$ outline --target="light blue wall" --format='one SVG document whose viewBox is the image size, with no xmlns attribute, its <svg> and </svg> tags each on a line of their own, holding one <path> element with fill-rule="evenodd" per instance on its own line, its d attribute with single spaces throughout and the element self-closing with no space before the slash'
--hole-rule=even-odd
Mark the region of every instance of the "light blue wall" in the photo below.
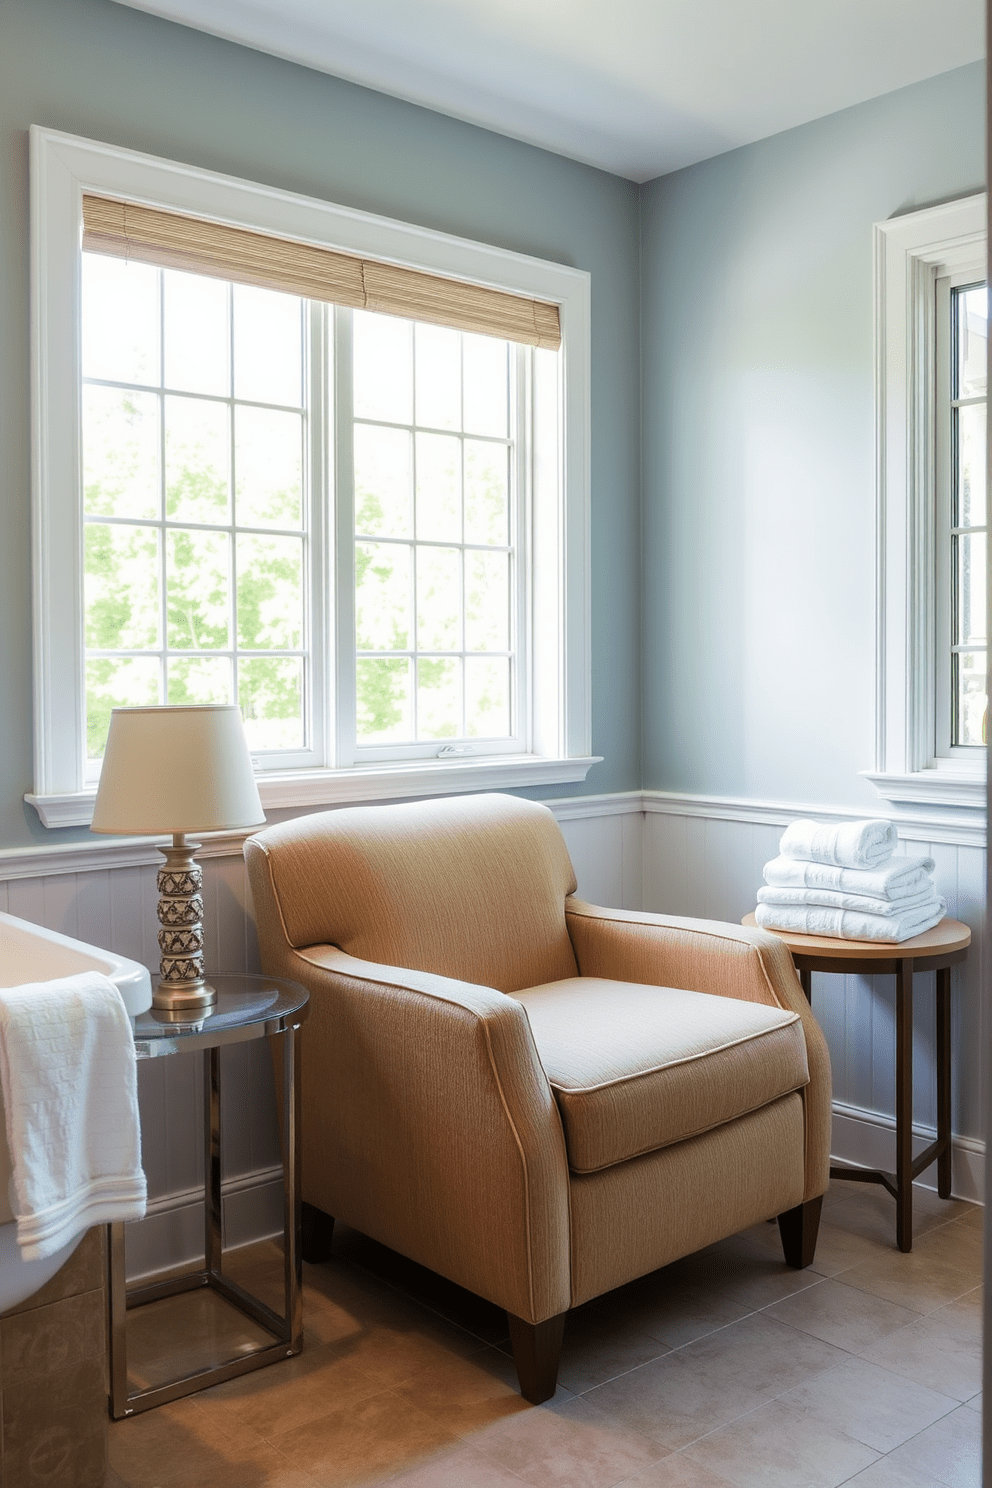
<svg viewBox="0 0 992 1488">
<path fill-rule="evenodd" d="M 28 125 L 35 123 L 240 176 L 580 267 L 592 273 L 592 483 L 593 747 L 605 759 L 588 775 L 585 792 L 626 790 L 639 786 L 638 546 L 639 538 L 638 189 L 632 183 L 382 95 L 102 0 L 3 0 L 0 21 L 0 495 L 0 847 L 86 835 L 46 832 L 21 798 L 31 787 L 31 668 L 28 248 Z"/>
<path fill-rule="evenodd" d="M 644 786 L 652 789 L 886 809 L 858 772 L 873 767 L 874 537 L 872 223 L 984 187 L 984 66 L 977 63 L 659 179 L 642 191 Z"/>
</svg>

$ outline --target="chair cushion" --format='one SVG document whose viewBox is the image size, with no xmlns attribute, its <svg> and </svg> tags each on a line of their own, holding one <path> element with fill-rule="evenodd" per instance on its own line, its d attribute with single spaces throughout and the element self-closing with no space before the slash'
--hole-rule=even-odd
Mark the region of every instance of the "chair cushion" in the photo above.
<svg viewBox="0 0 992 1488">
<path fill-rule="evenodd" d="M 561 1113 L 570 1168 L 576 1172 L 592 1172 L 672 1144 L 721 1125 L 806 1085 L 809 1079 L 804 1036 L 799 1015 L 780 1008 L 681 989 L 579 977 L 543 984 L 513 994 L 527 1011 L 538 1052 Z"/>
</svg>

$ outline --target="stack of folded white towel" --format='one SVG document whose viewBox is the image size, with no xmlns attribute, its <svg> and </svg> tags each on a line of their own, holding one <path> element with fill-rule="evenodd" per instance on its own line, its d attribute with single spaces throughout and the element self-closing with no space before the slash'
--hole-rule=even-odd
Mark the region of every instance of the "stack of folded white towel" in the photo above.
<svg viewBox="0 0 992 1488">
<path fill-rule="evenodd" d="M 938 924 L 946 912 L 946 902 L 938 893 L 932 876 L 935 865 L 931 857 L 893 856 L 898 839 L 895 824 L 884 819 L 828 826 L 807 819 L 792 823 L 781 839 L 779 855 L 764 867 L 765 887 L 759 889 L 755 920 L 763 929 L 861 940 L 902 942 Z"/>
</svg>

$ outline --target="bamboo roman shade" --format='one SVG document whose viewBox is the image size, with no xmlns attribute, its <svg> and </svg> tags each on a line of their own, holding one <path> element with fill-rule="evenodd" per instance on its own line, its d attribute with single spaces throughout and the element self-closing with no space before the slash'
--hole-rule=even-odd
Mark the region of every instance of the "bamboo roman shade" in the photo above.
<svg viewBox="0 0 992 1488">
<path fill-rule="evenodd" d="M 403 317 L 557 350 L 561 344 L 559 306 L 522 296 L 190 216 L 88 194 L 83 197 L 83 246 L 85 250 L 278 290 L 310 298 Z"/>
</svg>

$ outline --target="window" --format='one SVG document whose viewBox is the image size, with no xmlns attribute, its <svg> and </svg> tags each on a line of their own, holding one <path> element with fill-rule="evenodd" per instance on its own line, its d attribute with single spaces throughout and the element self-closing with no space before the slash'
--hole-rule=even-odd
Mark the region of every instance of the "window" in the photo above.
<svg viewBox="0 0 992 1488">
<path fill-rule="evenodd" d="M 985 198 L 983 194 L 914 213 L 875 226 L 878 613 L 875 769 L 865 773 L 885 798 L 985 809 L 986 638 L 985 633 L 985 370 L 987 311 L 985 252 Z"/>
<path fill-rule="evenodd" d="M 238 700 L 267 806 L 581 780 L 589 767 L 588 506 L 588 277 L 575 271 L 65 136 L 33 130 L 35 284 L 36 790 L 29 797 L 49 826 L 88 822 L 111 707 L 125 703 Z M 479 333 L 473 304 L 552 312 L 562 349 L 542 349 L 543 332 Z M 304 264 L 303 289 L 279 267 L 274 285 L 245 263 L 274 240 Z M 331 291 L 309 289 L 314 259 L 342 279 Z M 447 323 L 435 304 L 439 285 L 467 304 Z M 113 235 L 121 199 L 137 226 Z M 237 259 L 232 269 L 209 258 L 218 245 Z"/>
<path fill-rule="evenodd" d="M 936 671 L 936 757 L 967 760 L 983 749 L 987 725 L 986 564 L 986 405 L 988 298 L 985 282 L 975 282 L 975 269 L 938 277 L 936 285 L 936 401 Z"/>
</svg>

